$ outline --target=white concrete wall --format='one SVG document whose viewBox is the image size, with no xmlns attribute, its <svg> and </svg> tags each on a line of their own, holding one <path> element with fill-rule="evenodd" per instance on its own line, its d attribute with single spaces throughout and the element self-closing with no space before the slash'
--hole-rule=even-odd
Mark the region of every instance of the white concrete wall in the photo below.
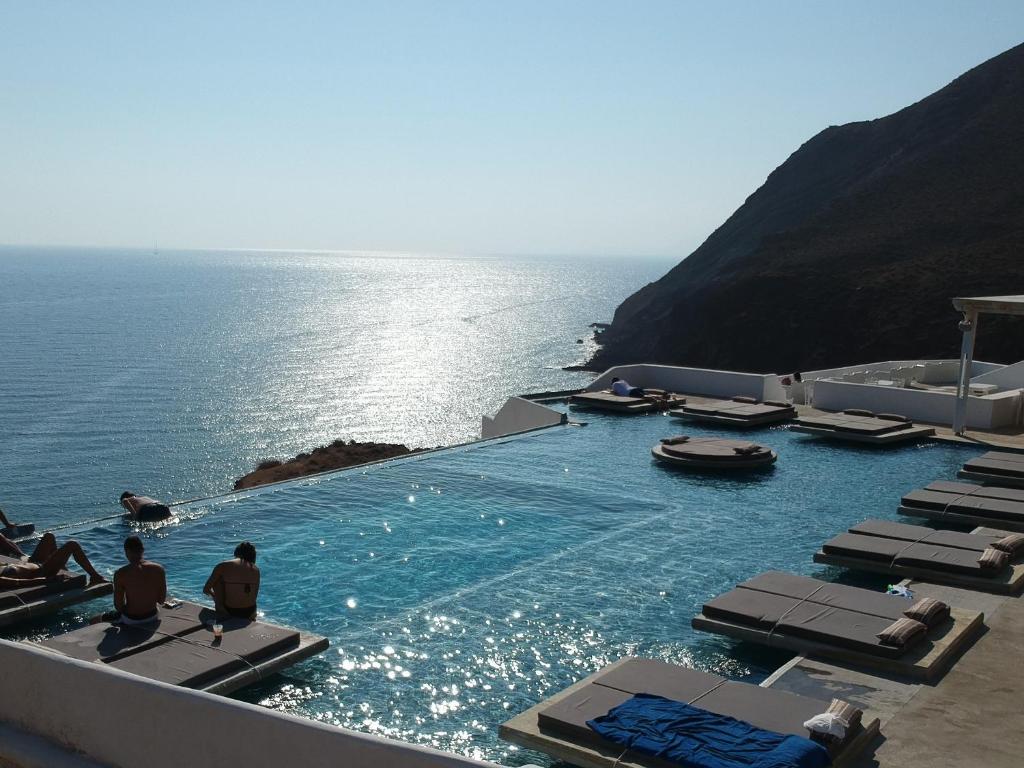
<svg viewBox="0 0 1024 768">
<path fill-rule="evenodd" d="M 947 392 L 928 391 L 826 380 L 813 382 L 813 405 L 817 408 L 834 411 L 850 408 L 864 408 L 878 413 L 883 412 L 902 414 L 916 421 L 945 425 L 952 424 L 955 407 L 955 395 Z M 1017 423 L 1021 396 L 1020 391 L 1009 391 L 989 396 L 968 398 L 967 426 L 976 429 L 993 429 Z"/>
<path fill-rule="evenodd" d="M 861 375 L 859 383 L 863 383 L 863 377 L 880 378 L 905 378 L 911 375 L 923 384 L 948 384 L 956 381 L 959 369 L 959 360 L 897 360 L 874 362 L 836 368 L 802 372 L 802 378 L 806 381 L 834 378 L 853 377 Z M 971 376 L 985 375 L 1003 368 L 1001 364 L 973 361 Z"/>
<path fill-rule="evenodd" d="M 613 377 L 618 377 L 637 387 L 665 389 L 669 391 L 714 397 L 727 398 L 740 395 L 765 399 L 784 399 L 785 393 L 777 374 L 760 374 L 647 364 L 615 366 L 606 371 L 584 388 L 588 391 L 596 391 L 609 388 Z"/>
<path fill-rule="evenodd" d="M 215 768 L 279 766 L 301 768 L 431 768 L 493 766 L 491 764 L 313 722 L 233 700 L 151 681 L 99 665 L 65 658 L 23 644 L 0 640 L 0 722 L 80 753 L 93 761 L 116 768 Z M 3 761 L 5 744 L 0 742 L 0 765 Z"/>
<path fill-rule="evenodd" d="M 1017 389 L 1024 388 L 1024 361 L 1001 367 L 979 375 L 974 375 L 971 379 L 971 384 L 994 384 L 1003 390 Z M 972 372 L 977 369 L 972 368 Z"/>
<path fill-rule="evenodd" d="M 511 397 L 493 417 L 482 416 L 481 439 L 487 439 L 566 423 L 567 419 L 566 415 L 540 404 L 518 397 Z"/>
</svg>

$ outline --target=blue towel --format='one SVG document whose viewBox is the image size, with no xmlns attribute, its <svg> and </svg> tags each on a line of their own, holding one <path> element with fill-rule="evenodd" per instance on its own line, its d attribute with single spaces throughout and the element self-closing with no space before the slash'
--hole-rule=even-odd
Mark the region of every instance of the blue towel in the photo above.
<svg viewBox="0 0 1024 768">
<path fill-rule="evenodd" d="M 731 717 L 713 713 L 687 704 L 648 694 L 637 694 L 603 715 L 587 722 L 588 726 L 601 736 L 625 747 L 678 763 L 687 768 L 822 768 L 831 762 L 828 752 L 824 747 L 806 738 L 772 732 Z"/>
</svg>

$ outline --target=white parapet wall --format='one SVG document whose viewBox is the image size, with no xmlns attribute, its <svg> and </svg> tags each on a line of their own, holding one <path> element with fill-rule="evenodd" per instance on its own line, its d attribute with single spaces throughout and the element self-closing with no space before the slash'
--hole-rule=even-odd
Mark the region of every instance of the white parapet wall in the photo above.
<svg viewBox="0 0 1024 768">
<path fill-rule="evenodd" d="M 849 408 L 859 408 L 881 413 L 894 413 L 906 416 L 915 421 L 943 425 L 952 424 L 955 407 L 955 394 L 941 391 L 930 391 L 828 380 L 821 380 L 813 383 L 813 406 L 824 410 L 837 411 Z M 1021 390 L 1012 390 L 982 397 L 968 397 L 967 427 L 977 429 L 993 429 L 1019 424 L 1021 403 Z"/>
<path fill-rule="evenodd" d="M 92 663 L 66 658 L 24 644 L 0 640 L 0 667 L 3 683 L 0 693 L 0 719 L 5 737 L 0 743 L 0 765 L 57 765 L 44 757 L 34 760 L 27 752 L 38 739 L 70 751 L 89 761 L 113 768 L 211 768 L 279 766 L 309 768 L 498 768 L 492 764 L 310 721 L 230 699 L 152 681 Z M 15 739 L 11 728 L 29 735 L 26 739 Z"/>
<path fill-rule="evenodd" d="M 482 416 L 481 438 L 487 439 L 559 425 L 567 422 L 567 415 L 535 402 L 518 397 L 512 397 L 492 416 Z"/>
<path fill-rule="evenodd" d="M 754 397 L 760 400 L 785 399 L 786 393 L 777 374 L 761 374 L 648 364 L 635 364 L 611 367 L 584 388 L 588 391 L 598 391 L 610 387 L 612 378 L 616 377 L 628 381 L 631 385 L 643 388 L 656 388 L 681 393 L 721 398 L 740 396 Z"/>
</svg>

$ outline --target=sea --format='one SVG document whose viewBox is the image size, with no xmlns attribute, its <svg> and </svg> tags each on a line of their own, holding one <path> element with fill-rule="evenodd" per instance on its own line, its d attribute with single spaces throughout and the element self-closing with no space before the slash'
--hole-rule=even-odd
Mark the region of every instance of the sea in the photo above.
<svg viewBox="0 0 1024 768">
<path fill-rule="evenodd" d="M 584 361 L 595 350 L 590 323 L 610 320 L 616 306 L 631 293 L 665 273 L 674 261 L 649 257 L 490 256 L 347 252 L 185 251 L 2 246 L 0 257 L 0 506 L 14 520 L 35 522 L 39 528 L 71 526 L 119 514 L 118 496 L 126 489 L 174 502 L 229 492 L 234 480 L 268 458 L 284 459 L 338 439 L 402 443 L 414 447 L 444 446 L 477 439 L 482 415 L 496 411 L 510 395 L 581 386 L 591 375 L 562 369 Z"/>
</svg>

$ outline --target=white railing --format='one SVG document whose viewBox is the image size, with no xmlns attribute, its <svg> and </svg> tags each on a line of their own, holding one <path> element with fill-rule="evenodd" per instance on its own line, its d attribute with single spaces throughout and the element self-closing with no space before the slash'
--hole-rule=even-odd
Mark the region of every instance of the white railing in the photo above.
<svg viewBox="0 0 1024 768">
<path fill-rule="evenodd" d="M 777 374 L 760 374 L 648 364 L 620 365 L 607 370 L 585 387 L 586 391 L 596 391 L 608 388 L 614 376 L 627 381 L 632 385 L 643 388 L 656 388 L 675 392 L 713 397 L 726 398 L 740 395 L 760 399 L 785 399 L 786 393 Z"/>
</svg>

